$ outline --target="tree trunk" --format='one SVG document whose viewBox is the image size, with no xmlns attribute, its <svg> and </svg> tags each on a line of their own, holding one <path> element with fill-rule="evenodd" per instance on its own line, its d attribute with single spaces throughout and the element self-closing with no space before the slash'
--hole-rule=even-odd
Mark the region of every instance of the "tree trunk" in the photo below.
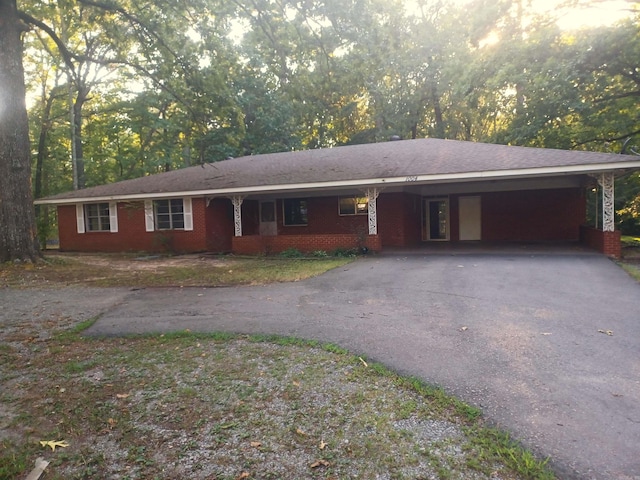
<svg viewBox="0 0 640 480">
<path fill-rule="evenodd" d="M 434 137 L 436 138 L 445 139 L 445 129 L 443 115 L 436 85 L 432 85 L 431 92 L 431 100 L 433 105 L 434 117 Z"/>
<path fill-rule="evenodd" d="M 48 136 L 51 126 L 51 112 L 54 100 L 55 100 L 55 88 L 47 96 L 44 92 L 42 97 L 43 105 L 43 109 L 42 118 L 40 124 L 40 130 L 37 150 L 35 179 L 34 188 L 34 198 L 40 198 L 42 195 L 42 181 L 44 160 L 48 154 L 47 141 Z M 36 206 L 36 212 L 38 212 L 38 208 Z"/>
<path fill-rule="evenodd" d="M 85 167 L 83 153 L 83 134 L 82 130 L 83 124 L 83 108 L 88 99 L 89 89 L 83 86 L 79 86 L 77 95 L 73 105 L 73 119 L 74 125 L 71 127 L 74 129 L 73 142 L 74 140 L 77 183 L 77 189 L 84 189 L 86 185 Z"/>
<path fill-rule="evenodd" d="M 21 35 L 25 27 L 17 15 L 16 0 L 0 0 L 0 263 L 12 260 L 35 261 L 39 253 L 37 247 L 35 220 L 31 190 L 30 144 L 25 96 L 24 71 L 22 61 L 22 46 Z"/>
</svg>

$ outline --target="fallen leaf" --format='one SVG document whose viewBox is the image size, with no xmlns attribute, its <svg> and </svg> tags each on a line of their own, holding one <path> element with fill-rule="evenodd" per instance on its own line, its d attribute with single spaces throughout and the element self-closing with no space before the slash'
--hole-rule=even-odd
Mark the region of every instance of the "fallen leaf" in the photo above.
<svg viewBox="0 0 640 480">
<path fill-rule="evenodd" d="M 54 452 L 56 447 L 60 447 L 65 448 L 69 446 L 69 445 L 66 441 L 62 440 L 58 441 L 51 440 L 47 441 L 40 441 L 41 446 L 45 447 L 49 446 Z"/>
<path fill-rule="evenodd" d="M 461 327 L 459 330 L 461 331 L 465 331 L 469 328 L 466 326 Z"/>
<path fill-rule="evenodd" d="M 300 385 L 300 382 L 296 381 L 293 381 L 292 384 L 297 387 L 301 386 Z"/>
<path fill-rule="evenodd" d="M 119 399 L 124 399 L 130 396 L 130 394 L 126 393 L 127 394 L 120 393 L 122 394 L 116 394 L 116 397 Z"/>
<path fill-rule="evenodd" d="M 247 472 L 242 472 L 237 478 L 236 476 L 236 480 L 240 480 L 245 479 L 250 477 L 250 474 Z"/>
<path fill-rule="evenodd" d="M 324 450 L 327 445 L 324 441 L 321 441 L 319 446 L 320 450 Z"/>
<path fill-rule="evenodd" d="M 299 428 L 297 428 L 296 431 L 297 434 L 305 436 L 307 434 L 302 430 Z"/>
<path fill-rule="evenodd" d="M 364 366 L 364 367 L 368 367 L 368 365 L 366 361 L 361 358 L 363 357 L 358 357 L 360 361 Z"/>
<path fill-rule="evenodd" d="M 251 447 L 257 448 L 261 446 L 263 444 L 260 442 L 250 442 Z"/>
<path fill-rule="evenodd" d="M 317 468 L 321 466 L 325 466 L 326 467 L 330 466 L 329 462 L 325 461 L 327 460 L 318 460 L 310 465 L 310 468 L 314 468 L 313 469 Z"/>
<path fill-rule="evenodd" d="M 108 419 L 108 423 L 110 427 L 110 428 L 114 428 L 117 423 L 117 420 L 113 419 L 114 418 L 110 418 Z"/>
<path fill-rule="evenodd" d="M 609 330 L 605 330 L 599 329 L 598 332 L 601 333 L 605 334 L 609 336 L 613 336 L 613 331 Z"/>
</svg>

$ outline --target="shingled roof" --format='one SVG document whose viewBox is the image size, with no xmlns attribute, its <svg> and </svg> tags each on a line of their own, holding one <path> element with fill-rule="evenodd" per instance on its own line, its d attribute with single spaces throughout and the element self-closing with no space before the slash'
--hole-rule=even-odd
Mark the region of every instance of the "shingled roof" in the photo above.
<svg viewBox="0 0 640 480">
<path fill-rule="evenodd" d="M 590 152 L 521 147 L 438 139 L 418 139 L 301 151 L 266 154 L 237 158 L 60 194 L 37 200 L 41 204 L 55 204 L 112 199 L 135 199 L 168 196 L 226 195 L 363 186 L 390 185 L 406 183 L 408 178 L 412 182 L 427 183 L 451 181 L 470 181 L 489 178 L 516 178 L 570 174 L 592 173 L 615 170 L 640 169 L 640 158 L 635 156 Z"/>
</svg>

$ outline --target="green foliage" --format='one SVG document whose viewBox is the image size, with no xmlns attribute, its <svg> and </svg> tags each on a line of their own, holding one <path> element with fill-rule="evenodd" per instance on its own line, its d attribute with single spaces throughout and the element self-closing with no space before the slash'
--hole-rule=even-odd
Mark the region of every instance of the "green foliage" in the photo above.
<svg viewBox="0 0 640 480">
<path fill-rule="evenodd" d="M 340 258 L 350 258 L 355 257 L 359 254 L 359 250 L 355 248 L 336 248 L 338 249 L 334 249 L 331 253 L 331 257 L 332 256 Z"/>
<path fill-rule="evenodd" d="M 47 22 L 76 56 L 64 62 L 58 46 L 37 28 L 25 37 L 25 62 L 30 98 L 30 116 L 34 155 L 34 190 L 38 197 L 68 190 L 72 187 L 70 101 L 76 106 L 77 134 L 86 186 L 96 185 L 238 156 L 388 140 L 394 134 L 406 139 L 425 136 L 532 146 L 619 152 L 626 137 L 640 131 L 637 104 L 640 81 L 636 72 L 640 49 L 639 13 L 613 26 L 570 31 L 557 28 L 552 12 L 537 16 L 525 4 L 519 11 L 516 2 L 418 2 L 419 10 L 407 12 L 403 2 L 375 0 L 308 2 L 257 0 L 253 3 L 193 0 L 177 3 L 165 0 L 96 5 L 63 1 L 52 5 L 31 0 L 20 3 L 26 12 Z M 638 232 L 637 209 L 638 179 L 634 179 L 617 204 L 623 231 Z M 46 238 L 51 220 L 40 213 L 41 241 Z"/>
<path fill-rule="evenodd" d="M 0 479 L 7 479 L 18 478 L 23 472 L 27 471 L 35 450 L 34 445 L 18 445 L 7 439 L 0 441 Z"/>
<path fill-rule="evenodd" d="M 299 250 L 293 247 L 290 247 L 279 254 L 280 257 L 287 258 L 300 258 L 304 257 L 304 254 Z"/>
</svg>

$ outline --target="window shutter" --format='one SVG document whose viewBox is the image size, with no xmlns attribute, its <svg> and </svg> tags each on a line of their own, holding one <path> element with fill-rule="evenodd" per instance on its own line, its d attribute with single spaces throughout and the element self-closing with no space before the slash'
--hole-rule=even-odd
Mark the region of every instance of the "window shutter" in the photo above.
<svg viewBox="0 0 640 480">
<path fill-rule="evenodd" d="M 150 232 L 155 230 L 154 220 L 153 201 L 149 200 L 145 200 L 145 222 L 146 232 Z"/>
<path fill-rule="evenodd" d="M 183 201 L 184 223 L 184 231 L 193 231 L 193 225 L 192 202 L 192 198 L 184 198 Z"/>
<path fill-rule="evenodd" d="M 117 203 L 115 202 L 111 202 L 109 203 L 110 231 L 112 233 L 117 233 L 118 231 L 118 222 L 117 207 Z"/>
<path fill-rule="evenodd" d="M 83 204 L 76 204 L 76 215 L 77 229 L 77 233 L 81 234 L 85 233 L 84 209 L 84 208 Z"/>
</svg>

